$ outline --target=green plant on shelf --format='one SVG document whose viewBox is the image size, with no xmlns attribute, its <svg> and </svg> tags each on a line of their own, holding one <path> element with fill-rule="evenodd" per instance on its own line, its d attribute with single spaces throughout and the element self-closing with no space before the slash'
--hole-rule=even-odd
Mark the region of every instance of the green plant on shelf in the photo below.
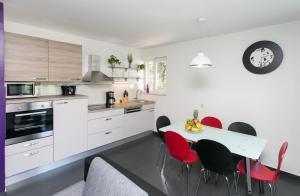
<svg viewBox="0 0 300 196">
<path fill-rule="evenodd" d="M 138 66 L 137 64 L 137 69 L 140 70 L 144 70 L 145 68 L 145 64 L 139 64 Z"/>
<path fill-rule="evenodd" d="M 121 61 L 115 56 L 113 55 L 112 54 L 108 60 L 108 63 L 113 67 L 115 67 L 116 64 L 120 65 L 121 63 Z"/>
<path fill-rule="evenodd" d="M 127 59 L 129 64 L 129 67 L 130 69 L 133 61 L 133 57 L 132 53 L 130 53 L 127 55 Z"/>
</svg>

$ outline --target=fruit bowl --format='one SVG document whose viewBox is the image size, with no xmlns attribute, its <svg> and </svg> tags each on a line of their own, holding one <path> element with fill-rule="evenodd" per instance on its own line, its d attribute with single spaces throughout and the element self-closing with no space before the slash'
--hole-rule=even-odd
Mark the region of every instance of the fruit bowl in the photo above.
<svg viewBox="0 0 300 196">
<path fill-rule="evenodd" d="M 197 133 L 201 132 L 203 130 L 204 126 L 205 125 L 202 125 L 198 119 L 194 119 L 192 120 L 188 119 L 185 124 L 185 128 L 188 132 Z"/>
</svg>

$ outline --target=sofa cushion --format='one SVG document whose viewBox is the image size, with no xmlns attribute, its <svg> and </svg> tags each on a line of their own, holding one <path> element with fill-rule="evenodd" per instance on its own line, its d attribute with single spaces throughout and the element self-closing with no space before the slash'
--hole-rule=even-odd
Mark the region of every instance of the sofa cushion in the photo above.
<svg viewBox="0 0 300 196">
<path fill-rule="evenodd" d="M 101 158 L 97 157 L 93 160 L 89 169 L 85 187 L 82 196 L 138 196 L 147 196 L 148 194 L 129 179 Z"/>
</svg>

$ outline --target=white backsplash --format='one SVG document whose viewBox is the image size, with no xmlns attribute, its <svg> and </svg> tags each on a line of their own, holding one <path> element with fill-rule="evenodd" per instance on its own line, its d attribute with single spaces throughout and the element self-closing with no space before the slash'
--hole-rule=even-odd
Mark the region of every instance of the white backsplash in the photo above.
<svg viewBox="0 0 300 196">
<path fill-rule="evenodd" d="M 89 105 L 96 104 L 104 104 L 106 100 L 106 91 L 114 91 L 116 100 L 118 100 L 122 98 L 124 90 L 127 90 L 129 94 L 129 98 L 130 100 L 135 98 L 136 97 L 136 93 L 137 85 L 133 83 L 132 84 L 128 83 L 117 83 L 119 84 L 101 85 L 76 85 L 76 94 L 87 95 L 89 98 Z M 62 84 L 42 84 L 40 88 L 41 95 L 60 95 L 61 93 L 61 85 L 64 85 Z"/>
</svg>

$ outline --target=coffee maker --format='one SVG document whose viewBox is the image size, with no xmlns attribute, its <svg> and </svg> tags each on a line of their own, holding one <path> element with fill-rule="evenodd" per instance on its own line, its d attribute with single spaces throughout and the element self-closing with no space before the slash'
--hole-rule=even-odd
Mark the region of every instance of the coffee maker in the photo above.
<svg viewBox="0 0 300 196">
<path fill-rule="evenodd" d="M 114 94 L 114 92 L 112 91 L 107 91 L 106 94 L 106 107 L 108 107 L 108 108 L 113 106 L 115 101 Z"/>
</svg>

